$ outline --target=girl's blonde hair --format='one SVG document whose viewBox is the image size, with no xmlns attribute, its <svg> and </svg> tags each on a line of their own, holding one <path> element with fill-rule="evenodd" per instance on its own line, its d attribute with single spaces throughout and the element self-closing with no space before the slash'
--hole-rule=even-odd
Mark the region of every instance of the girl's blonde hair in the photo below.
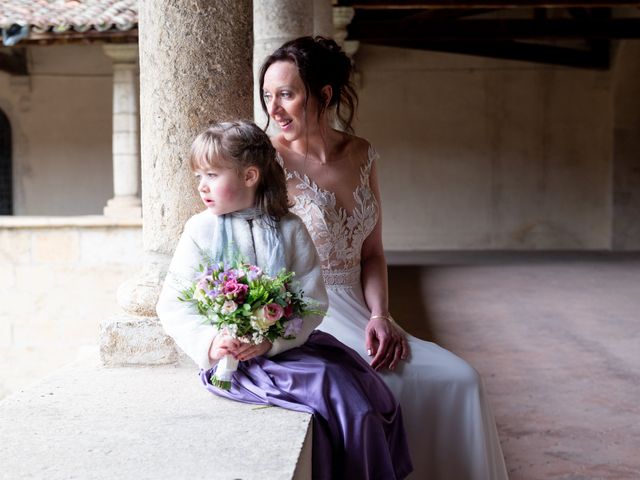
<svg viewBox="0 0 640 480">
<path fill-rule="evenodd" d="M 283 170 L 276 158 L 276 151 L 266 133 L 252 122 L 242 120 L 230 122 L 222 122 L 211 126 L 196 137 L 191 147 L 189 159 L 189 166 L 193 172 L 198 169 L 205 169 L 212 167 L 235 168 L 239 174 L 252 165 L 259 170 L 259 178 L 256 194 L 256 202 L 255 206 L 261 208 L 262 212 L 275 221 L 279 221 L 289 210 L 290 205 L 288 200 L 285 175 Z"/>
</svg>

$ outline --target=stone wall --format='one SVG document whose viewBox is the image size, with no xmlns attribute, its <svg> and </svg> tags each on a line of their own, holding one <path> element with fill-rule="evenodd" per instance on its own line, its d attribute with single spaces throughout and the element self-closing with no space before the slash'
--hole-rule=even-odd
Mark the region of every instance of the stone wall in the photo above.
<svg viewBox="0 0 640 480">
<path fill-rule="evenodd" d="M 120 308 L 116 302 L 117 287 L 141 268 L 142 244 L 140 222 L 113 222 L 100 217 L 38 218 L 0 217 L 0 397 L 29 384 L 76 358 L 79 348 L 85 345 L 96 344 L 99 322 L 106 316 L 120 312 Z"/>
<path fill-rule="evenodd" d="M 64 46 L 31 46 L 27 49 L 30 75 L 26 77 L 13 77 L 0 71 L 0 107 L 8 117 L 12 127 L 13 139 L 14 211 L 15 215 L 67 215 L 100 214 L 108 199 L 113 197 L 113 181 L 111 148 L 112 140 L 112 64 L 99 45 L 68 45 Z"/>
<path fill-rule="evenodd" d="M 494 60 L 478 57 L 363 45 L 356 56 L 356 66 L 360 73 L 360 109 L 356 131 L 371 141 L 381 154 L 380 172 L 385 218 L 384 240 L 387 248 L 400 250 L 469 249 L 606 249 L 611 247 L 612 157 L 613 119 L 612 105 L 614 69 L 607 71 L 554 67 L 524 62 Z"/>
<path fill-rule="evenodd" d="M 640 244 L 640 53 L 640 42 L 624 42 L 617 51 L 614 90 L 612 102 L 614 114 L 613 166 L 613 249 L 624 250 L 640 250 Z"/>
</svg>

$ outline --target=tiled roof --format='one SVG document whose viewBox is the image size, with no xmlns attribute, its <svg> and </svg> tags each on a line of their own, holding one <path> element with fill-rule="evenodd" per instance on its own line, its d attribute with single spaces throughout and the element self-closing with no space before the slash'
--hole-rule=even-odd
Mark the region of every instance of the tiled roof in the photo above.
<svg viewBox="0 0 640 480">
<path fill-rule="evenodd" d="M 83 32 L 93 29 L 100 31 L 105 31 L 114 28 L 124 31 L 129 30 L 137 26 L 138 20 L 138 0 L 10 0 L 0 2 L 0 28 L 6 29 L 15 24 L 29 27 L 33 32 L 40 33 L 51 31 L 58 33 L 74 30 L 78 32 Z"/>
</svg>

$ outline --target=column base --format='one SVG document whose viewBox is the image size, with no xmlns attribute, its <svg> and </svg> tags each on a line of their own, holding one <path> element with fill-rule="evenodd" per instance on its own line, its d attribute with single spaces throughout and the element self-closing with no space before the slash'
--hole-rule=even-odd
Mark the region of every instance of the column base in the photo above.
<svg viewBox="0 0 640 480">
<path fill-rule="evenodd" d="M 145 317 L 126 314 L 120 314 L 109 317 L 101 322 L 100 329 L 99 344 L 102 363 L 106 366 L 151 365 L 174 364 L 179 363 L 181 357 L 172 339 L 165 334 L 157 317 Z"/>
<path fill-rule="evenodd" d="M 103 210 L 103 214 L 105 217 L 116 218 L 142 218 L 142 210 L 141 201 L 138 197 L 132 196 L 120 197 L 116 196 L 108 201 Z"/>
</svg>

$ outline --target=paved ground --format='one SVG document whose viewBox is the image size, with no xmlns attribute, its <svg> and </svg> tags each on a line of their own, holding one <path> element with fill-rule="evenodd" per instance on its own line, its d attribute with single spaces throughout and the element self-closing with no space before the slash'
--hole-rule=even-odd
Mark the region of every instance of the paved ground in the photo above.
<svg viewBox="0 0 640 480">
<path fill-rule="evenodd" d="M 533 255 L 521 256 L 504 254 L 452 261 L 455 256 L 442 256 L 431 259 L 436 265 L 428 267 L 394 267 L 391 272 L 392 310 L 412 333 L 431 338 L 468 360 L 484 377 L 496 418 L 511 480 L 548 479 L 640 479 L 640 255 Z M 425 298 L 415 315 L 415 298 Z"/>
</svg>

